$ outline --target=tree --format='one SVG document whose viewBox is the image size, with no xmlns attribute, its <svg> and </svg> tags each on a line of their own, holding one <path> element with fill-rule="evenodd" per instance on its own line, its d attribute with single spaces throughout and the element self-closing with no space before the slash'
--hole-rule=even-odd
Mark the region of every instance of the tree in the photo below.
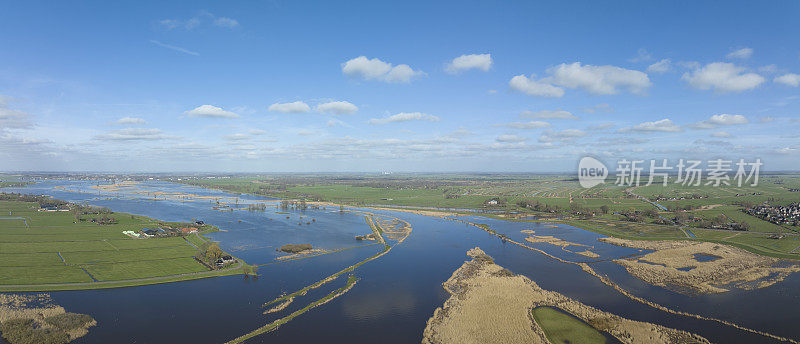
<svg viewBox="0 0 800 344">
<path fill-rule="evenodd" d="M 218 259 L 223 255 L 223 251 L 220 248 L 217 243 L 213 243 L 209 245 L 208 245 L 205 250 L 204 255 L 207 261 L 212 262 L 216 261 Z"/>
<path fill-rule="evenodd" d="M 604 205 L 601 206 L 600 209 L 603 214 L 608 214 L 609 212 L 609 206 L 604 204 Z"/>
<path fill-rule="evenodd" d="M 675 221 L 680 224 L 683 224 L 687 222 L 688 220 L 688 214 L 687 214 L 684 212 L 677 212 L 675 215 Z"/>
</svg>

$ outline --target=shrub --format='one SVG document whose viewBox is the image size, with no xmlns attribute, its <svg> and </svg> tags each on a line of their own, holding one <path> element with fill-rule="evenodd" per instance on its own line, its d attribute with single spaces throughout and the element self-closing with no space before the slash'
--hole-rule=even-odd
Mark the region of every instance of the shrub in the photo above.
<svg viewBox="0 0 800 344">
<path fill-rule="evenodd" d="M 303 251 L 312 249 L 312 245 L 310 244 L 286 244 L 281 247 L 280 250 L 281 251 L 288 253 L 298 253 Z"/>
<path fill-rule="evenodd" d="M 65 331 L 67 331 L 80 328 L 93 321 L 94 319 L 90 316 L 85 314 L 71 313 L 67 313 L 61 314 L 48 317 L 44 319 L 45 322 Z"/>
<path fill-rule="evenodd" d="M 5 339 L 12 344 L 64 344 L 69 342 L 69 337 L 63 330 L 57 329 L 51 329 L 38 327 L 36 323 L 31 319 L 11 319 L 0 324 L 0 331 Z"/>
</svg>

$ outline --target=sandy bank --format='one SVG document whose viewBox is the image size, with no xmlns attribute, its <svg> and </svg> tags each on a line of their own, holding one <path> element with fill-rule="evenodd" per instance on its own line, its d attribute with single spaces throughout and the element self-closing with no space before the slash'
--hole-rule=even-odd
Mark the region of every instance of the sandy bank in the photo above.
<svg viewBox="0 0 800 344">
<path fill-rule="evenodd" d="M 524 276 L 516 275 L 495 264 L 491 258 L 477 247 L 467 253 L 473 259 L 464 263 L 443 285 L 451 295 L 442 308 L 437 308 L 427 323 L 423 336 L 423 343 L 548 343 L 543 330 L 531 319 L 530 312 L 533 308 L 540 306 L 556 307 L 585 321 L 601 331 L 606 331 L 624 343 L 709 343 L 704 338 L 682 331 L 668 328 L 658 325 L 626 319 L 583 304 L 555 292 L 542 289 L 534 282 Z"/>
<path fill-rule="evenodd" d="M 642 241 L 613 238 L 601 238 L 600 241 L 622 246 L 656 251 L 636 258 L 614 260 L 618 264 L 624 266 L 628 272 L 647 283 L 668 288 L 688 294 L 726 292 L 732 288 L 751 289 L 767 287 L 781 281 L 791 274 L 800 270 L 800 265 L 792 261 L 758 255 L 732 246 L 706 242 L 680 241 Z"/>
</svg>

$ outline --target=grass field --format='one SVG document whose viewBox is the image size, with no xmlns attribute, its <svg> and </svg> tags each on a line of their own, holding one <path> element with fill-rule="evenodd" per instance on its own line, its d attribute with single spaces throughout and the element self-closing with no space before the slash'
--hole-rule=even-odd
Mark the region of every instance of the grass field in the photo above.
<svg viewBox="0 0 800 344">
<path fill-rule="evenodd" d="M 189 184 L 245 193 L 288 198 L 306 198 L 348 203 L 464 208 L 482 208 L 487 200 L 498 198 L 505 201 L 507 209 L 518 209 L 516 202 L 520 200 L 531 200 L 566 208 L 571 201 L 592 209 L 606 204 L 614 211 L 638 210 L 645 209 L 648 205 L 626 194 L 627 187 L 614 185 L 614 178 L 609 178 L 605 183 L 589 189 L 581 188 L 575 177 L 570 175 L 502 174 L 478 174 L 474 175 L 440 174 L 429 175 L 412 174 L 408 175 L 280 175 L 254 176 L 189 180 Z M 800 187 L 800 175 L 787 174 L 761 175 L 758 187 L 732 185 L 716 187 L 707 185 L 687 186 L 675 182 L 672 176 L 665 188 L 657 179 L 653 185 L 645 186 L 647 178 L 643 176 L 642 185 L 634 188 L 636 194 L 653 199 L 658 196 L 683 199 L 661 201 L 664 206 L 691 205 L 699 206 L 716 204 L 733 205 L 744 202 L 757 204 L 768 200 L 776 205 L 800 201 L 800 192 L 793 192 L 788 190 Z"/>
<path fill-rule="evenodd" d="M 644 224 L 609 220 L 593 219 L 591 220 L 565 220 L 547 221 L 564 223 L 605 235 L 634 240 L 685 240 L 721 243 L 741 248 L 754 253 L 780 258 L 800 259 L 800 235 L 788 235 L 781 239 L 771 239 L 769 233 L 763 233 L 747 231 L 734 231 L 703 229 L 698 228 L 682 229 L 675 226 L 666 225 Z M 688 236 L 687 231 L 695 235 L 694 237 Z"/>
<path fill-rule="evenodd" d="M 613 337 L 609 338 L 589 325 L 577 318 L 552 307 L 542 306 L 533 309 L 532 314 L 537 324 L 543 329 L 548 340 L 554 344 L 571 344 L 575 343 L 592 344 L 619 343 Z"/>
<path fill-rule="evenodd" d="M 119 213 L 113 213 L 109 215 L 117 219 L 118 223 L 101 225 L 87 221 L 77 221 L 73 212 L 40 212 L 38 203 L 11 201 L 0 201 L 0 257 L 0 291 L 25 291 L 104 288 L 159 283 L 229 274 L 241 273 L 241 269 L 228 271 L 212 271 L 194 259 L 202 253 L 196 248 L 204 239 L 198 236 L 134 239 L 124 235 L 121 231 L 153 228 L 161 223 L 145 217 Z M 214 227 L 206 226 L 203 230 L 214 231 Z"/>
</svg>

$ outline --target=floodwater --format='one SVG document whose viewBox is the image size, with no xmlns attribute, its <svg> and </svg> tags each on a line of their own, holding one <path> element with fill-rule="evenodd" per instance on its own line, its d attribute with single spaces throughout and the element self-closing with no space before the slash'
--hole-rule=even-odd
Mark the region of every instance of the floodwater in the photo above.
<svg viewBox="0 0 800 344">
<path fill-rule="evenodd" d="M 396 217 L 411 223 L 413 231 L 409 238 L 382 257 L 364 264 L 352 273 L 361 280 L 349 292 L 294 319 L 277 330 L 251 339 L 248 343 L 320 342 L 387 343 L 419 343 L 427 320 L 449 296 L 440 285 L 465 261 L 467 249 L 479 246 L 503 266 L 516 273 L 524 274 L 545 289 L 556 291 L 589 305 L 630 319 L 651 322 L 700 334 L 714 342 L 775 342 L 767 338 L 717 323 L 667 313 L 633 301 L 584 272 L 577 265 L 558 262 L 539 253 L 516 246 L 462 222 L 401 212 L 361 210 Z M 258 279 L 230 276 L 148 286 L 99 290 L 52 292 L 53 299 L 69 311 L 92 315 L 99 323 L 76 343 L 219 343 L 235 338 L 296 310 L 344 285 L 346 275 L 299 298 L 283 311 L 265 316 L 262 304 L 286 293 L 291 293 L 379 252 L 382 245 L 371 245 L 315 257 L 261 266 Z M 99 182 L 75 181 L 39 182 L 26 188 L 8 188 L 3 191 L 43 194 L 70 201 L 108 207 L 114 211 L 132 213 L 168 221 L 202 220 L 225 230 L 210 235 L 224 249 L 252 264 L 275 263 L 276 248 L 287 243 L 310 243 L 315 247 L 334 250 L 362 245 L 353 236 L 371 232 L 362 216 L 333 209 L 280 209 L 268 202 L 265 211 L 217 211 L 211 200 L 162 200 L 149 195 L 115 192 L 99 192 L 91 187 Z M 602 257 L 588 258 L 546 243 L 527 244 L 567 260 L 589 262 L 594 269 L 635 294 L 671 308 L 732 321 L 741 325 L 799 339 L 800 279 L 796 274 L 773 286 L 753 291 L 738 290 L 718 295 L 687 296 L 642 282 L 608 259 L 641 254 L 647 252 L 598 242 L 600 235 L 565 225 L 548 226 L 538 223 L 505 221 L 476 216 L 463 218 L 471 222 L 483 223 L 517 241 L 524 242 L 521 230 L 534 230 L 536 235 L 552 235 L 567 241 L 584 245 Z M 243 205 L 271 199 L 159 182 L 143 183 L 154 190 L 225 197 L 225 202 L 238 202 Z M 582 251 L 587 248 L 570 246 L 569 250 Z"/>
</svg>

